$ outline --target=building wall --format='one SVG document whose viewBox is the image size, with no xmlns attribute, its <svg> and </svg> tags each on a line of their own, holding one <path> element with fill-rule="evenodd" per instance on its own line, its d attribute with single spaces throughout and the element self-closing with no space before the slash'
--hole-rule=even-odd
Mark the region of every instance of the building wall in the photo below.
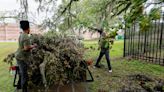
<svg viewBox="0 0 164 92">
<path fill-rule="evenodd" d="M 21 30 L 18 24 L 0 24 L 0 41 L 17 41 L 19 37 L 21 31 L 19 30 Z M 42 32 L 38 30 L 40 29 L 34 26 L 32 26 L 31 28 L 30 26 L 30 30 L 31 32 L 29 33 L 41 34 Z"/>
<path fill-rule="evenodd" d="M 97 38 L 99 38 L 99 33 L 95 33 L 89 32 L 88 31 L 82 34 L 85 40 L 89 40 Z"/>
<path fill-rule="evenodd" d="M 100 36 L 98 32 L 94 32 L 94 33 L 87 30 L 88 31 L 84 30 L 80 30 L 82 31 L 80 33 L 77 29 L 75 32 L 76 35 L 84 38 L 85 40 L 89 40 L 99 38 L 99 36 Z"/>
<path fill-rule="evenodd" d="M 0 24 L 0 42 L 11 41 L 17 41 L 19 37 L 21 31 L 19 30 L 21 30 L 18 24 Z M 95 38 L 99 38 L 99 33 L 96 32 L 94 33 L 87 31 L 83 30 L 79 33 L 80 32 L 76 31 L 76 35 L 78 35 L 82 37 L 86 40 L 95 39 Z M 35 34 L 42 34 L 43 32 L 38 30 L 40 29 L 35 26 L 31 26 L 30 29 L 30 33 Z"/>
</svg>

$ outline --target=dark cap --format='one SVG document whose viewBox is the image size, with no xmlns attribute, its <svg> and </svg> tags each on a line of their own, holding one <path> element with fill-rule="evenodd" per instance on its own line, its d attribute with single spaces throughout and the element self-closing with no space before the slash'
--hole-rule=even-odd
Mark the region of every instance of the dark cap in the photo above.
<svg viewBox="0 0 164 92">
<path fill-rule="evenodd" d="M 29 21 L 25 20 L 21 20 L 20 23 L 20 28 L 23 30 L 25 30 L 29 29 Z"/>
</svg>

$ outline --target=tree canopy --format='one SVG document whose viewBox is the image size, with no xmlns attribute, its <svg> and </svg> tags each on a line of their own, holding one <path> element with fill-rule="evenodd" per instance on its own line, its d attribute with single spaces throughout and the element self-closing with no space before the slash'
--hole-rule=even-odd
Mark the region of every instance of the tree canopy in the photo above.
<svg viewBox="0 0 164 92">
<path fill-rule="evenodd" d="M 109 27 L 110 28 L 114 27 L 119 28 L 123 28 L 123 26 L 126 22 L 126 26 L 130 28 L 131 24 L 137 21 L 140 24 L 141 28 L 141 29 L 145 30 L 149 25 L 149 23 L 151 20 L 160 19 L 161 6 L 159 5 L 162 4 L 164 1 L 162 0 L 156 0 L 149 2 L 147 1 L 149 0 L 100 0 L 62 0 L 62 5 L 61 3 L 60 7 L 55 14 L 55 17 L 52 18 L 52 24 L 57 25 L 54 27 L 58 27 L 61 30 L 66 30 L 74 28 L 79 28 L 83 27 L 92 30 L 103 28 L 108 31 L 110 31 Z M 156 6 L 148 13 L 145 12 L 146 8 L 153 4 Z"/>
<path fill-rule="evenodd" d="M 36 3 L 38 3 L 38 10 L 37 8 L 38 13 L 43 12 L 47 14 L 47 16 L 51 15 L 53 16 L 47 17 L 46 16 L 41 25 L 43 27 L 48 28 L 51 30 L 58 29 L 64 31 L 83 28 L 91 30 L 98 30 L 96 29 L 104 28 L 105 30 L 110 31 L 110 28 L 116 27 L 117 28 L 123 28 L 126 23 L 126 27 L 130 27 L 132 23 L 136 22 L 136 21 L 140 24 L 141 28 L 148 27 L 150 20 L 160 19 L 161 6 L 164 1 L 164 0 L 151 0 L 151 2 L 148 0 L 60 0 L 63 2 L 58 6 L 60 7 L 56 7 L 57 3 L 58 0 L 35 0 Z M 22 10 L 17 14 L 20 19 L 28 19 L 28 12 L 29 14 L 28 7 L 28 0 L 19 0 Z M 154 4 L 155 7 L 148 13 L 145 12 L 146 8 L 150 6 L 150 5 Z"/>
</svg>

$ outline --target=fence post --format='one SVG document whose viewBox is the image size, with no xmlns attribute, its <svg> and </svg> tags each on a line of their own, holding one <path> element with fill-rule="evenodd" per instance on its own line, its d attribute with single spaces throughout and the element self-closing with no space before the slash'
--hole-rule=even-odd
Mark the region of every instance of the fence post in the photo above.
<svg viewBox="0 0 164 92">
<path fill-rule="evenodd" d="M 125 25 L 124 38 L 124 50 L 123 57 L 127 56 L 126 55 L 125 50 L 126 52 L 126 25 Z"/>
<path fill-rule="evenodd" d="M 126 49 L 127 51 L 126 42 L 126 37 L 127 39 L 126 34 L 127 36 L 126 31 L 127 31 L 126 28 L 126 21 L 124 20 L 125 29 L 124 34 L 124 50 L 123 57 L 127 56 L 126 55 Z M 126 16 L 126 10 L 125 12 L 125 18 Z"/>
</svg>

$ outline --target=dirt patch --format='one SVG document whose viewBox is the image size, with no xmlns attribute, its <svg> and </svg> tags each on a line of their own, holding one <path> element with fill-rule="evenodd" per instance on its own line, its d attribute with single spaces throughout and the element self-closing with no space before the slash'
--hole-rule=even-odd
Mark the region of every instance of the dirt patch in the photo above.
<svg viewBox="0 0 164 92">
<path fill-rule="evenodd" d="M 145 82 L 150 82 L 155 81 L 153 79 L 145 75 L 141 74 L 136 74 L 134 75 L 129 75 L 128 78 L 132 80 L 140 81 Z"/>
<path fill-rule="evenodd" d="M 164 80 L 152 78 L 149 76 L 148 76 L 141 74 L 137 74 L 133 75 L 128 75 L 126 80 L 126 82 L 123 86 L 119 92 L 164 92 Z"/>
</svg>

